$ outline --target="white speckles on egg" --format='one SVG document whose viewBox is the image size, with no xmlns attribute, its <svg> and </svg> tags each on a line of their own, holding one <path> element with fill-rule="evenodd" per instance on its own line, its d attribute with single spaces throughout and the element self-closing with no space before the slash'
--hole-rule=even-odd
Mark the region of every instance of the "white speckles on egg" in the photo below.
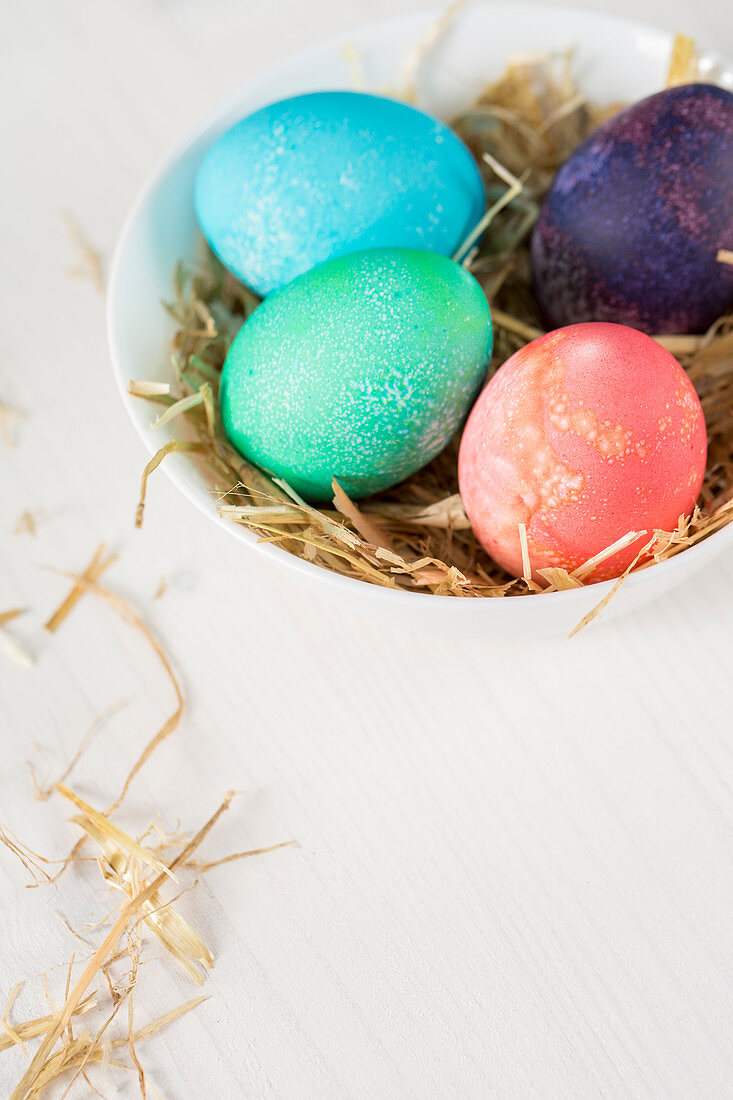
<svg viewBox="0 0 733 1100">
<path fill-rule="evenodd" d="M 448 127 L 412 107 L 381 97 L 351 92 L 326 92 L 301 96 L 266 107 L 238 123 L 218 139 L 204 157 L 196 180 L 195 199 L 198 219 L 205 236 L 224 264 L 260 294 L 267 294 L 326 259 L 369 247 L 416 246 L 451 256 L 483 214 L 485 199 L 480 173 L 470 153 Z"/>
<path fill-rule="evenodd" d="M 397 483 L 432 459 L 455 433 L 485 373 L 492 344 L 488 304 L 477 282 L 461 266 L 441 256 L 409 249 L 378 249 L 352 254 L 323 264 L 268 298 L 244 325 L 228 354 L 222 382 L 222 414 L 229 439 L 246 457 L 281 477 L 310 500 L 329 499 L 334 475 L 356 498 Z"/>
<path fill-rule="evenodd" d="M 645 532 L 633 543 L 595 568 L 593 579 L 615 576 L 636 557 L 654 529 L 673 529 L 681 513 L 690 514 L 705 468 L 705 424 L 700 404 L 691 383 L 673 357 L 648 336 L 618 325 L 588 323 L 571 326 L 533 341 L 510 358 L 490 382 L 476 404 L 464 432 L 459 459 L 459 482 L 466 509 L 477 536 L 497 561 L 516 576 L 523 570 L 518 525 L 523 523 L 534 573 L 547 566 L 576 567 L 631 531 Z M 670 395 L 676 408 L 670 411 Z"/>
</svg>

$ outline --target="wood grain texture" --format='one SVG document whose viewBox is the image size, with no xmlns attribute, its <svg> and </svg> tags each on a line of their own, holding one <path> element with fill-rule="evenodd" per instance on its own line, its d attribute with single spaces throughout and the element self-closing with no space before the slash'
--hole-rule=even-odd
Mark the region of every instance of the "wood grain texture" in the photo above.
<svg viewBox="0 0 733 1100">
<path fill-rule="evenodd" d="M 197 828 L 231 786 L 244 791 L 202 851 L 202 859 L 294 838 L 300 846 L 213 871 L 179 906 L 217 955 L 206 1005 L 138 1049 L 154 1086 L 167 1098 L 517 1097 L 733 1097 L 733 939 L 733 791 L 731 636 L 733 561 L 718 561 L 669 598 L 617 623 L 596 626 L 569 642 L 487 645 L 400 634 L 355 619 L 252 556 L 189 507 L 162 475 L 152 480 L 145 528 L 132 529 L 143 451 L 117 398 L 106 351 L 103 302 L 91 284 L 64 275 L 79 261 L 60 214 L 68 209 L 107 259 L 126 209 L 150 167 L 196 119 L 247 76 L 324 34 L 422 3 L 390 0 L 274 0 L 263 6 L 220 0 L 77 0 L 63 5 L 41 0 L 9 9 L 0 47 L 0 118 L 3 152 L 1 400 L 24 410 L 14 450 L 0 445 L 0 608 L 29 607 L 10 627 L 38 656 L 29 673 L 0 660 L 0 819 L 42 852 L 63 856 L 77 835 L 60 800 L 34 803 L 25 762 L 46 752 L 49 775 L 61 771 L 88 725 L 115 700 L 128 699 L 97 733 L 72 779 L 83 797 L 111 803 L 136 756 L 174 706 L 170 687 L 141 639 L 96 600 L 85 596 L 53 638 L 41 629 L 68 583 L 42 566 L 82 569 L 101 540 L 121 555 L 107 582 L 135 601 L 167 648 L 185 685 L 188 707 L 183 723 L 136 778 L 118 821 L 139 830 L 158 806 L 165 824 Z M 22 870 L 0 851 L 0 994 L 47 967 L 57 997 L 74 943 L 53 910 L 77 927 L 112 908 L 93 865 L 76 871 L 73 891 L 25 891 Z M 730 0 L 616 0 L 615 10 L 694 35 L 722 52 L 733 53 Z M 185 978 L 154 951 L 137 1000 L 141 1025 L 192 994 Z M 22 1072 L 22 1052 L 0 1054 L 0 1092 L 5 1096 Z M 17 1006 L 20 1014 L 46 1010 L 40 981 L 30 981 Z M 12 532 L 27 509 L 41 509 L 36 538 Z M 105 1095 L 136 1096 L 132 1075 L 100 1085 Z M 162 573 L 167 591 L 153 601 Z"/>
</svg>

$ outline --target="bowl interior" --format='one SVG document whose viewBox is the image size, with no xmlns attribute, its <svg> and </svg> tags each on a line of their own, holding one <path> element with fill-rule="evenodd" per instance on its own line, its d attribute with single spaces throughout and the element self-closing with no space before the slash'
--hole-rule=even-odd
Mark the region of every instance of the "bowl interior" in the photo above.
<svg viewBox="0 0 733 1100">
<path fill-rule="evenodd" d="M 159 303 L 171 297 L 173 268 L 179 260 L 195 259 L 200 239 L 194 215 L 193 184 L 199 162 L 213 138 L 241 117 L 264 104 L 299 92 L 353 87 L 350 57 L 359 56 L 366 90 L 399 96 L 406 62 L 441 11 L 377 22 L 321 44 L 252 79 L 227 100 L 167 157 L 140 196 L 123 229 L 111 271 L 108 304 L 109 333 L 114 368 L 127 410 L 151 454 L 176 435 L 173 428 L 152 430 L 153 406 L 126 393 L 129 380 L 170 378 L 169 351 L 172 323 Z M 469 104 L 488 82 L 500 76 L 511 54 L 562 52 L 572 47 L 574 72 L 583 90 L 598 103 L 637 99 L 663 87 L 672 43 L 671 34 L 627 20 L 569 8 L 507 3 L 475 6 L 462 10 L 414 74 L 419 106 L 447 120 Z M 206 480 L 190 457 L 172 454 L 162 469 L 195 504 L 238 538 L 310 579 L 336 585 L 345 594 L 370 596 L 386 604 L 407 603 L 413 611 L 427 603 L 444 615 L 511 617 L 513 624 L 542 619 L 572 624 L 601 597 L 608 584 L 521 600 L 468 600 L 395 592 L 331 574 L 274 546 L 259 544 L 250 530 L 219 518 Z M 631 576 L 609 608 L 614 614 L 667 588 L 733 537 L 733 524 L 684 554 Z M 733 66 L 711 56 L 705 62 L 717 81 L 733 88 Z"/>
</svg>

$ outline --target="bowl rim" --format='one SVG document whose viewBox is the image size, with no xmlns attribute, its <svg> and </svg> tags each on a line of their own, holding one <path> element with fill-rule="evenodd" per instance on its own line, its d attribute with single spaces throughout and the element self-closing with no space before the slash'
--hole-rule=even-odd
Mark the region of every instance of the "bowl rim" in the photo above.
<svg viewBox="0 0 733 1100">
<path fill-rule="evenodd" d="M 337 47 L 365 33 L 392 32 L 398 24 L 429 23 L 444 14 L 442 6 L 362 22 L 354 27 L 329 35 L 265 68 L 241 84 L 210 109 L 158 161 L 146 177 L 124 219 L 114 250 L 107 283 L 106 302 L 107 336 L 113 372 L 124 407 L 151 457 L 159 448 L 134 411 L 140 399 L 129 394 L 128 385 L 131 380 L 120 345 L 118 307 L 121 270 L 141 212 L 166 175 L 172 170 L 182 156 L 236 106 L 247 88 L 255 87 L 259 81 L 274 80 L 294 64 L 331 47 Z M 220 515 L 211 500 L 182 476 L 183 464 L 192 461 L 174 452 L 163 466 L 164 474 L 197 509 L 250 548 L 305 578 L 330 585 L 344 592 L 414 609 L 428 599 L 431 606 L 460 609 L 449 612 L 454 615 L 477 615 L 485 612 L 470 609 L 483 606 L 526 607 L 525 614 L 531 614 L 535 599 L 466 598 L 389 588 L 339 574 L 291 554 L 275 544 L 261 542 L 251 530 Z M 481 1 L 466 9 L 489 8 L 495 13 L 504 8 L 514 19 L 540 11 L 560 13 L 577 21 L 611 24 L 635 33 L 641 32 L 672 43 L 674 34 L 654 25 L 610 13 L 579 9 L 567 4 L 537 4 L 529 0 L 490 3 Z M 733 541 L 733 522 L 675 556 L 625 576 L 623 588 L 634 590 L 648 582 L 651 574 L 660 582 L 683 569 L 692 570 L 721 551 L 723 541 Z M 618 581 L 611 579 L 569 590 L 534 593 L 560 608 L 601 600 Z"/>
</svg>

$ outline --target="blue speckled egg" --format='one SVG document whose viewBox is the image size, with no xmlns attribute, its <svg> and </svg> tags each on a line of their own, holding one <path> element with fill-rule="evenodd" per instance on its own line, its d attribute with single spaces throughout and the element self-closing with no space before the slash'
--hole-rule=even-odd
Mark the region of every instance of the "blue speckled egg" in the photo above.
<svg viewBox="0 0 733 1100">
<path fill-rule="evenodd" d="M 365 248 L 387 246 L 415 247 L 452 257 L 481 217 L 485 207 L 485 192 L 475 160 L 457 136 L 443 123 L 414 108 L 383 97 L 346 91 L 305 94 L 264 107 L 229 129 L 208 150 L 199 169 L 195 186 L 195 205 L 199 224 L 212 249 L 235 275 L 263 297 L 323 261 Z"/>
<path fill-rule="evenodd" d="M 362 497 L 398 483 L 430 461 L 446 445 L 464 418 L 485 374 L 492 347 L 492 328 L 487 300 L 473 276 L 448 258 L 412 249 L 392 248 L 362 251 L 323 263 L 267 298 L 248 319 L 233 342 L 225 363 L 220 391 L 223 422 L 230 441 L 249 460 L 286 481 L 311 502 L 331 499 L 334 476 L 352 497 Z"/>
<path fill-rule="evenodd" d="M 651 333 L 702 332 L 733 303 L 733 267 L 715 261 L 718 249 L 733 249 L 733 93 L 713 85 L 697 84 L 671 88 L 651 96 L 620 112 L 597 129 L 559 170 L 532 235 L 532 263 L 536 294 L 549 329 L 583 321 L 617 322 Z"/>
</svg>

